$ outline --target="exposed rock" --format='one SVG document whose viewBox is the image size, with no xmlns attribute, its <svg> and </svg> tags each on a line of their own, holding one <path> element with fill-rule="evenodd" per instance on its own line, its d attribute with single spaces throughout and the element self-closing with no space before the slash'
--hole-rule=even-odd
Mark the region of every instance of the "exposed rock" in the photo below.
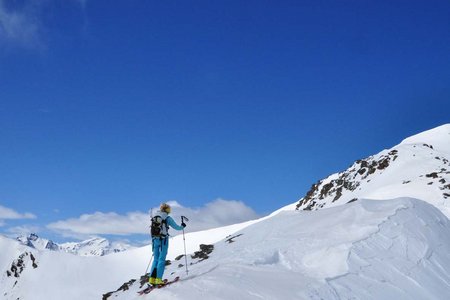
<svg viewBox="0 0 450 300">
<path fill-rule="evenodd" d="M 103 294 L 102 300 L 107 300 L 113 293 L 121 291 L 125 291 L 129 290 L 130 286 L 137 280 L 133 279 L 125 283 L 115 291 L 113 292 L 109 292 L 105 294 Z"/>
<path fill-rule="evenodd" d="M 435 178 L 433 179 L 438 178 L 438 176 L 437 172 L 433 172 L 429 174 L 424 175 L 429 178 Z"/>
<path fill-rule="evenodd" d="M 198 251 L 194 252 L 194 255 L 191 255 L 192 260 L 193 259 L 195 259 L 199 258 L 200 260 L 201 261 L 209 258 L 209 254 L 214 250 L 214 245 L 210 245 L 202 244 L 200 246 L 200 251 Z"/>
<path fill-rule="evenodd" d="M 334 202 L 339 199 L 342 195 L 342 186 L 338 188 L 336 192 L 336 196 L 334 198 L 332 202 Z"/>
<path fill-rule="evenodd" d="M 327 198 L 334 202 L 342 198 L 346 192 L 351 192 L 360 189 L 360 184 L 365 182 L 369 183 L 373 177 L 380 173 L 384 172 L 399 155 L 399 151 L 395 149 L 377 156 L 371 156 L 365 159 L 359 159 L 345 171 L 336 174 L 326 179 L 319 181 L 312 185 L 309 190 L 296 206 L 296 209 L 311 210 L 321 208 L 328 204 L 324 201 L 320 201 Z M 403 181 L 404 184 L 411 182 L 409 181 Z"/>
<path fill-rule="evenodd" d="M 333 186 L 333 182 L 331 182 L 326 184 L 322 187 L 322 188 L 320 192 L 320 198 L 322 199 L 327 196 L 329 192 L 332 188 Z"/>
<path fill-rule="evenodd" d="M 388 158 L 384 158 L 384 159 L 380 161 L 377 167 L 378 170 L 382 170 L 388 167 L 389 165 L 389 163 L 390 159 Z"/>
<path fill-rule="evenodd" d="M 177 261 L 184 257 L 186 255 L 182 254 L 178 256 L 174 259 Z"/>
<path fill-rule="evenodd" d="M 33 269 L 38 267 L 36 260 L 32 253 L 25 252 L 24 253 L 20 255 L 17 259 L 12 262 L 10 269 L 6 271 L 7 278 L 13 276 L 17 278 L 19 278 L 21 273 L 22 273 L 26 266 L 25 262 L 29 257 L 32 262 Z"/>
<path fill-rule="evenodd" d="M 140 283 L 140 287 L 143 287 L 145 283 L 146 284 L 149 280 L 149 276 L 150 275 L 146 274 L 141 276 L 139 281 Z"/>
<path fill-rule="evenodd" d="M 226 240 L 225 241 L 225 242 L 230 243 L 236 242 L 233 240 L 238 237 L 242 236 L 242 234 L 240 234 L 230 237 L 228 236 Z"/>
<path fill-rule="evenodd" d="M 38 267 L 36 263 L 36 260 L 32 253 L 30 253 L 30 257 L 32 261 L 32 264 L 33 268 L 37 268 Z"/>
</svg>

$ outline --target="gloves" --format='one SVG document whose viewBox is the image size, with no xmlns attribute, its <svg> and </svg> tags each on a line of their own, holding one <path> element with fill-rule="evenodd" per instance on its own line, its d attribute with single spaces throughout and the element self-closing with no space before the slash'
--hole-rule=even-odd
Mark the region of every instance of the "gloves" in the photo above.
<svg viewBox="0 0 450 300">
<path fill-rule="evenodd" d="M 183 222 L 182 221 L 181 225 L 184 229 L 186 226 L 187 225 Z"/>
</svg>

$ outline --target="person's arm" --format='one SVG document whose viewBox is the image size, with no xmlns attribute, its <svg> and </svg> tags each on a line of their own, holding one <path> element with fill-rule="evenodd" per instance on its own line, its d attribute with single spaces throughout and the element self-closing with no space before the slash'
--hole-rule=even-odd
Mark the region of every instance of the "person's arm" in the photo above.
<svg viewBox="0 0 450 300">
<path fill-rule="evenodd" d="M 169 215 L 166 220 L 166 221 L 168 225 L 176 230 L 184 230 L 182 229 L 186 226 L 181 226 L 177 224 L 176 223 Z M 182 225 L 184 224 L 183 222 Z"/>
</svg>

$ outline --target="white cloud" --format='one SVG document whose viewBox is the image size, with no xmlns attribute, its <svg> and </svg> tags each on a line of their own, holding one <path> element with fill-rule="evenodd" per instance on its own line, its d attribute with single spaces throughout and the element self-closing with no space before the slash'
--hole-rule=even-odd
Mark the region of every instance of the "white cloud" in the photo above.
<svg viewBox="0 0 450 300">
<path fill-rule="evenodd" d="M 189 218 L 188 226 L 190 231 L 195 231 L 228 225 L 235 224 L 257 218 L 259 216 L 253 210 L 253 209 L 247 206 L 241 201 L 218 199 L 208 203 L 204 206 L 199 208 L 190 208 L 184 207 L 175 202 L 170 203 L 172 206 L 172 216 L 177 223 L 181 223 L 181 216 L 183 215 Z"/>
<path fill-rule="evenodd" d="M 141 212 L 133 212 L 122 215 L 112 212 L 105 213 L 101 212 L 96 212 L 93 214 L 84 214 L 77 218 L 73 218 L 52 223 L 47 226 L 49 229 L 57 231 L 67 236 L 74 236 L 74 234 L 83 235 L 108 234 L 118 235 L 139 234 L 143 234 L 147 232 L 148 224 L 148 215 Z"/>
<path fill-rule="evenodd" d="M 60 6 L 55 0 L 30 0 L 18 1 L 0 0 L 0 46 L 11 46 L 11 45 L 34 49 L 45 49 L 44 33 L 48 32 L 50 29 L 44 26 L 43 18 L 44 12 L 49 11 L 49 7 L 56 4 Z M 73 0 L 64 4 L 77 4 L 69 9 L 81 9 L 83 15 L 83 19 L 81 25 L 83 30 L 87 31 L 87 14 L 86 12 L 87 0 Z"/>
<path fill-rule="evenodd" d="M 27 1 L 21 7 L 15 6 L 14 8 L 6 6 L 6 1 L 0 0 L 0 45 L 12 43 L 28 47 L 38 47 L 42 45 L 40 39 L 40 27 L 38 15 L 41 6 L 35 1 Z M 14 4 L 9 3 L 11 7 Z"/>
<path fill-rule="evenodd" d="M 37 217 L 36 216 L 30 213 L 19 213 L 14 210 L 10 208 L 5 207 L 1 205 L 0 206 L 0 223 L 5 220 L 10 219 L 34 219 Z"/>
<path fill-rule="evenodd" d="M 150 217 L 149 213 L 141 212 L 130 212 L 126 214 L 118 214 L 114 212 L 105 213 L 101 212 L 96 212 L 92 214 L 84 214 L 77 218 L 73 218 L 59 221 L 47 225 L 48 228 L 57 232 L 67 237 L 75 237 L 80 238 L 92 235 L 96 235 L 107 234 L 116 235 L 149 234 Z M 198 208 L 186 208 L 174 201 L 169 202 L 172 206 L 172 216 L 177 223 L 181 223 L 180 219 L 181 215 L 187 216 L 190 220 L 187 230 L 192 231 L 196 231 L 233 224 L 259 217 L 252 209 L 240 201 L 218 199 Z"/>
<path fill-rule="evenodd" d="M 36 233 L 40 232 L 40 228 L 39 226 L 29 225 L 21 225 L 23 226 L 19 226 L 8 228 L 7 232 L 9 233 L 9 236 L 14 237 L 16 237 L 22 235 L 28 235 L 32 233 Z"/>
</svg>

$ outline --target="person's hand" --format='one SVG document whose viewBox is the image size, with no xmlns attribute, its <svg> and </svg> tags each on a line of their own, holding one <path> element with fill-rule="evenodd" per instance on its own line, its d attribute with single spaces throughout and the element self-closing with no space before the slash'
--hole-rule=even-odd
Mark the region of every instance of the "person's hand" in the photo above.
<svg viewBox="0 0 450 300">
<path fill-rule="evenodd" d="M 181 225 L 184 229 L 186 226 L 187 225 L 183 222 L 182 221 Z"/>
</svg>

